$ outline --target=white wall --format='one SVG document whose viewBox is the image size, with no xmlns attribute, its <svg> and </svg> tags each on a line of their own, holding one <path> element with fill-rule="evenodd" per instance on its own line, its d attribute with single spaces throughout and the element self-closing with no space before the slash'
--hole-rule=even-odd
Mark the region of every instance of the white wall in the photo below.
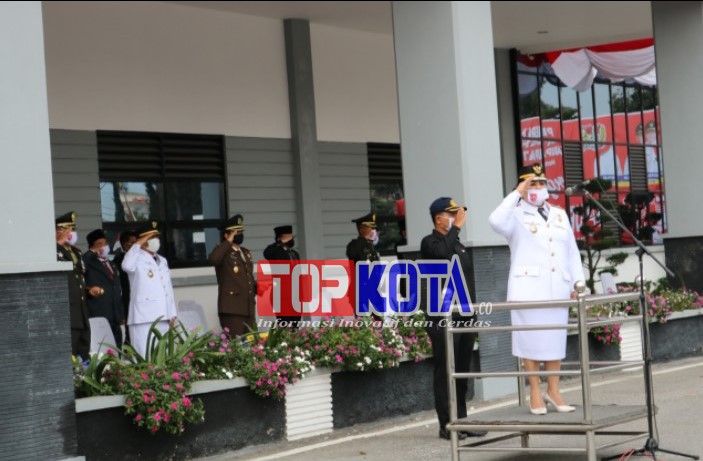
<svg viewBox="0 0 703 461">
<path fill-rule="evenodd" d="M 393 35 L 363 32 L 311 23 L 311 46 L 312 50 L 318 139 L 323 141 L 366 142 L 399 142 L 398 112 Z"/>
<path fill-rule="evenodd" d="M 208 133 L 262 137 L 290 138 L 290 131 L 283 26 L 281 21 L 158 2 L 43 2 L 50 124 L 51 128 L 90 130 L 98 129 Z"/>
<path fill-rule="evenodd" d="M 283 22 L 279 20 L 159 2 L 43 2 L 50 123 L 51 128 L 90 130 L 101 129 L 225 134 L 235 136 L 290 138 L 290 130 Z M 311 29 L 318 136 L 323 141 L 376 142 L 399 142 L 397 98 L 392 36 L 321 25 L 311 22 Z"/>
<path fill-rule="evenodd" d="M 628 257 L 621 265 L 617 266 L 618 275 L 615 278 L 616 283 L 634 283 L 636 278 L 639 274 L 639 261 L 634 248 L 620 248 L 612 250 L 603 251 L 603 262 L 605 265 L 605 258 L 612 253 L 623 252 L 628 253 Z M 644 254 L 643 264 L 644 280 L 655 282 L 659 279 L 666 276 L 664 270 L 648 256 Z M 655 246 L 648 246 L 648 249 L 660 262 L 665 263 L 665 254 L 663 245 L 657 245 Z M 596 274 L 595 281 L 596 279 L 595 288 L 597 293 L 602 293 L 602 288 L 599 276 Z M 588 276 L 586 268 L 584 266 L 584 276 Z"/>
</svg>

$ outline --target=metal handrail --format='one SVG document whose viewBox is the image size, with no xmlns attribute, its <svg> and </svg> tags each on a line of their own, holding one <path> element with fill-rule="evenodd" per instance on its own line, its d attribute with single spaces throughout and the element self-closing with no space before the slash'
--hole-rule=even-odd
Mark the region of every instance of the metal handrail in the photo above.
<svg viewBox="0 0 703 461">
<path fill-rule="evenodd" d="M 452 380 L 459 379 L 489 377 L 518 377 L 519 406 L 526 405 L 524 376 L 581 376 L 583 411 L 582 425 L 593 425 L 591 386 L 591 373 L 602 373 L 642 365 L 643 361 L 598 362 L 601 368 L 591 369 L 587 332 L 592 327 L 641 320 L 641 316 L 588 320 L 588 311 L 593 305 L 634 301 L 639 301 L 639 293 L 630 293 L 597 295 L 585 296 L 585 283 L 578 281 L 574 288 L 577 292 L 576 299 L 520 302 L 510 302 L 490 303 L 492 311 L 508 311 L 512 310 L 576 307 L 577 322 L 558 325 L 537 325 L 462 327 L 446 326 L 445 331 L 445 345 L 449 390 L 450 434 L 452 450 L 452 461 L 458 461 L 459 451 L 466 450 L 459 447 L 457 429 L 453 425 L 457 420 L 457 402 L 456 387 Z M 465 372 L 457 373 L 455 369 L 452 335 L 457 333 L 550 330 L 556 329 L 567 330 L 577 330 L 579 335 L 580 369 L 574 370 L 544 371 L 528 372 L 523 370 L 522 363 L 518 359 L 518 370 L 513 372 Z M 595 432 L 589 429 L 586 433 L 586 447 L 579 452 L 587 452 L 589 460 L 596 458 Z M 452 306 L 451 313 L 459 312 L 458 306 Z M 491 448 L 483 448 L 484 451 L 495 451 Z M 527 436 L 523 434 L 523 447 Z"/>
</svg>

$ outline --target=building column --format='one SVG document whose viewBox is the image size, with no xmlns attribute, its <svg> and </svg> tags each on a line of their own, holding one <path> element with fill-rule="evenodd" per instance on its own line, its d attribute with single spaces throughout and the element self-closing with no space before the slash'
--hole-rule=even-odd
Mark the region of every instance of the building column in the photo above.
<svg viewBox="0 0 703 461">
<path fill-rule="evenodd" d="M 397 1 L 393 4 L 394 34 L 396 61 L 408 245 L 405 250 L 411 253 L 419 250 L 421 240 L 432 228 L 429 212 L 429 203 L 441 196 L 449 196 L 468 207 L 468 220 L 460 236 L 470 249 L 475 268 L 468 281 L 477 301 L 501 301 L 506 299 L 509 254 L 505 240 L 490 229 L 488 217 L 504 196 L 497 94 L 490 2 L 421 2 Z M 510 339 L 504 334 L 481 334 L 481 366 L 484 371 L 515 368 L 515 361 L 510 355 Z M 485 380 L 477 385 L 477 397 L 488 398 L 514 391 L 518 380 L 511 378 L 506 380 Z M 489 317 L 494 325 L 509 322 L 508 312 L 500 314 L 494 313 Z"/>
<path fill-rule="evenodd" d="M 284 21 L 285 44 L 288 80 L 291 133 L 296 186 L 297 234 L 297 242 L 305 259 L 322 259 L 324 255 L 322 224 L 322 204 L 319 167 L 319 157 L 317 139 L 310 29 L 309 20 L 289 19 Z"/>
<path fill-rule="evenodd" d="M 68 295 L 68 279 L 66 263 L 57 263 L 54 230 L 54 214 L 41 2 L 0 2 L 0 102 L 0 195 L 3 199 L 0 239 L 4 244 L 0 257 L 0 354 L 5 371 L 0 377 L 0 414 L 4 415 L 0 425 L 0 452 L 4 459 L 58 459 L 76 456 L 76 422 L 74 404 Z"/>
<path fill-rule="evenodd" d="M 703 118 L 703 94 L 699 91 L 701 74 L 703 70 L 703 22 L 703 6 L 702 2 L 654 1 L 652 5 L 662 140 L 668 232 L 664 240 L 666 261 L 669 267 L 678 275 L 678 280 L 671 280 L 676 286 L 685 285 L 698 291 L 703 291 L 703 215 L 699 212 L 700 202 L 699 192 L 703 167 L 703 158 L 701 154 L 700 125 Z"/>
</svg>

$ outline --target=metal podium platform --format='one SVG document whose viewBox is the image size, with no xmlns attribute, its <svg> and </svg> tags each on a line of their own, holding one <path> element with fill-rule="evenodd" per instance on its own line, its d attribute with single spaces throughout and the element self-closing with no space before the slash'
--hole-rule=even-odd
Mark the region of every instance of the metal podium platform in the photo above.
<svg viewBox="0 0 703 461">
<path fill-rule="evenodd" d="M 584 459 L 597 461 L 597 450 L 647 437 L 647 431 L 608 430 L 608 428 L 648 417 L 646 402 L 641 405 L 591 405 L 591 375 L 642 366 L 644 361 L 614 362 L 590 362 L 587 333 L 590 327 L 601 326 L 634 321 L 641 322 L 642 316 L 619 317 L 604 319 L 588 319 L 588 310 L 595 305 L 610 305 L 627 301 L 639 301 L 639 293 L 588 296 L 584 296 L 585 286 L 579 285 L 577 299 L 535 302 L 508 302 L 491 304 L 493 311 L 520 309 L 534 309 L 556 307 L 576 307 L 579 321 L 565 325 L 498 326 L 482 327 L 449 327 L 445 328 L 446 352 L 449 388 L 450 422 L 447 426 L 451 436 L 452 460 L 457 461 L 462 452 L 503 452 L 545 454 L 585 454 Z M 557 372 L 525 372 L 519 362 L 517 371 L 464 373 L 455 372 L 453 347 L 451 347 L 453 334 L 475 332 L 487 333 L 503 331 L 532 330 L 547 330 L 552 329 L 578 330 L 580 361 L 573 363 L 578 369 L 563 369 Z M 464 418 L 457 419 L 455 380 L 465 378 L 486 378 L 491 377 L 518 377 L 519 406 L 491 410 Z M 541 376 L 577 376 L 581 379 L 582 404 L 572 413 L 549 412 L 545 415 L 530 415 L 526 395 L 525 376 Z M 530 434 L 568 435 L 584 437 L 584 444 L 582 448 L 564 447 L 540 447 L 530 446 Z M 459 446 L 457 431 L 484 430 L 494 433 L 505 433 Z M 600 446 L 596 446 L 596 436 L 619 436 L 624 438 Z M 489 446 L 518 437 L 522 440 L 520 446 Z"/>
</svg>

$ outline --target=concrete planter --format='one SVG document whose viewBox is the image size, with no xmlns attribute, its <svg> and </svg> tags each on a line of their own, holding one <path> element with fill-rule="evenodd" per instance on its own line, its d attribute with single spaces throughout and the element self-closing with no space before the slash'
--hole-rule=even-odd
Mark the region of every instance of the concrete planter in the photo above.
<svg viewBox="0 0 703 461">
<path fill-rule="evenodd" d="M 339 370 L 317 369 L 289 388 L 284 402 L 261 398 L 254 394 L 243 379 L 194 382 L 192 393 L 203 400 L 206 414 L 204 424 L 188 426 L 184 434 L 178 437 L 165 434 L 152 435 L 134 425 L 124 414 L 124 396 L 105 396 L 76 399 L 76 415 L 78 431 L 78 453 L 90 460 L 123 460 L 186 459 L 205 456 L 285 439 L 292 440 L 328 433 L 337 428 L 398 415 L 403 415 L 433 408 L 432 376 L 433 372 L 432 359 L 416 363 L 411 361 L 402 362 L 400 367 L 370 372 L 344 372 Z"/>
<path fill-rule="evenodd" d="M 210 455 L 242 448 L 249 445 L 261 444 L 283 439 L 285 429 L 285 419 L 284 402 L 258 398 L 248 387 L 231 387 L 240 384 L 229 381 L 198 382 L 199 387 L 217 386 L 222 389 L 197 395 L 204 403 L 206 415 L 205 423 L 188 426 L 184 434 L 178 437 L 163 433 L 152 436 L 132 423 L 131 419 L 125 416 L 122 396 L 95 397 L 76 400 L 78 439 L 78 453 L 90 460 L 130 460 L 185 459 Z M 225 382 L 230 388 L 223 389 Z"/>
<path fill-rule="evenodd" d="M 671 315 L 664 324 L 656 323 L 650 323 L 649 328 L 650 332 L 652 356 L 655 361 L 667 361 L 682 358 L 703 355 L 703 310 L 691 310 L 689 311 L 677 312 Z"/>
</svg>

